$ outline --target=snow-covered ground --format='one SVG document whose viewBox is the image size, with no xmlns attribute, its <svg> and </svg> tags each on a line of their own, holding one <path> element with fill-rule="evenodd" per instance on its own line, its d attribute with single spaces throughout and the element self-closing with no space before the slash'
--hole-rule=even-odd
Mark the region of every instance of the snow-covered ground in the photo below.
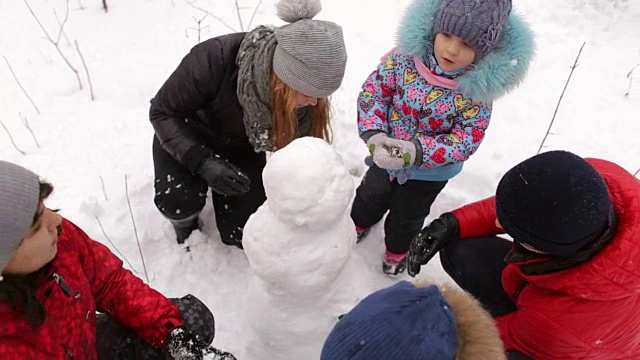
<svg viewBox="0 0 640 360">
<path fill-rule="evenodd" d="M 148 102 L 187 51 L 198 41 L 197 22 L 205 14 L 182 0 L 109 0 L 109 13 L 104 13 L 98 0 L 69 0 L 69 17 L 60 40 L 60 49 L 79 72 L 85 89 L 80 91 L 75 77 L 29 12 L 24 0 L 0 1 L 0 54 L 6 57 L 20 81 L 40 110 L 39 115 L 21 90 L 3 59 L 0 63 L 0 119 L 24 154 L 16 151 L 4 129 L 0 129 L 0 158 L 31 168 L 57 187 L 48 205 L 61 208 L 63 215 L 80 225 L 90 235 L 123 255 L 137 274 L 145 277 L 132 221 L 133 214 L 150 283 L 168 296 L 196 295 L 215 311 L 218 326 L 215 344 L 246 360 L 241 321 L 245 312 L 249 264 L 242 250 L 220 244 L 209 202 L 201 218 L 205 219 L 204 232 L 191 236 L 191 252 L 187 253 L 176 244 L 171 227 L 153 206 L 151 143 L 153 131 L 148 119 Z M 492 123 L 481 148 L 467 163 L 462 173 L 451 181 L 433 206 L 431 217 L 491 194 L 502 174 L 514 164 L 536 153 L 546 132 L 581 44 L 586 43 L 559 109 L 545 149 L 566 149 L 584 156 L 600 157 L 616 162 L 633 173 L 640 168 L 640 65 L 628 78 L 629 71 L 640 63 L 640 0 L 539 0 L 514 2 L 515 10 L 525 15 L 537 35 L 538 52 L 524 85 L 494 104 Z M 356 185 L 364 172 L 365 147 L 358 138 L 355 121 L 355 101 L 360 85 L 376 65 L 380 56 L 393 47 L 396 25 L 408 0 L 325 0 L 319 18 L 338 22 L 344 29 L 349 57 L 344 86 L 333 96 L 334 116 L 334 143 Z M 237 30 L 241 28 L 234 10 L 234 1 L 213 0 L 194 3 L 214 14 L 202 19 L 202 39 L 232 31 L 222 21 Z M 380 257 L 384 250 L 382 226 L 378 225 L 356 249 L 380 288 L 396 281 L 381 274 Z M 30 5 L 55 41 L 59 28 L 53 8 L 62 21 L 65 11 L 65 0 L 30 0 Z M 253 24 L 280 24 L 273 8 L 274 0 L 266 0 L 259 6 Z M 437 261 L 432 261 L 419 277 L 436 281 L 449 281 Z M 89 69 L 96 97 L 91 101 L 86 76 L 74 45 L 76 39 Z M 258 1 L 240 1 L 245 28 Z M 41 147 L 36 144 L 19 115 L 25 116 Z"/>
</svg>

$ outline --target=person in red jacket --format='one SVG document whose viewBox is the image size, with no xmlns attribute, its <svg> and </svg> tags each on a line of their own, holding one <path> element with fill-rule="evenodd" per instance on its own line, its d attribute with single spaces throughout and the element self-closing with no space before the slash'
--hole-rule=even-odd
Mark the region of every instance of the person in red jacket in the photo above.
<svg viewBox="0 0 640 360">
<path fill-rule="evenodd" d="M 201 359 L 208 353 L 215 352 L 223 359 L 235 359 L 232 355 L 215 350 L 209 346 L 214 336 L 214 318 L 208 308 L 194 296 L 188 295 L 180 299 L 168 299 L 122 267 L 122 262 L 105 246 L 91 239 L 78 227 L 43 204 L 53 190 L 52 185 L 39 179 L 35 173 L 15 164 L 0 160 L 0 310 L 0 358 L 5 360 L 20 359 L 156 359 L 164 358 L 181 359 Z"/>
<path fill-rule="evenodd" d="M 516 351 L 538 360 L 555 359 L 640 359 L 640 202 L 640 181 L 616 164 L 601 159 L 584 159 L 570 152 L 552 151 L 529 158 L 508 171 L 497 186 L 496 195 L 442 215 L 422 230 L 413 240 L 409 260 L 409 274 L 413 276 L 438 252 L 443 267 L 456 283 L 476 297 L 495 318 L 507 351 Z M 505 232 L 514 239 L 513 243 L 496 235 Z"/>
</svg>

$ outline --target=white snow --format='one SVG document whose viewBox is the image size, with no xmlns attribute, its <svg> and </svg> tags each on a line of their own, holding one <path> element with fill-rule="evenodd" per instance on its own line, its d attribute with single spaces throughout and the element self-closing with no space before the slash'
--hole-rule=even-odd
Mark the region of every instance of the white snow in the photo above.
<svg viewBox="0 0 640 360">
<path fill-rule="evenodd" d="M 111 5 L 108 14 L 101 10 L 99 1 L 70 0 L 70 14 L 59 46 L 79 72 L 86 89 L 80 91 L 75 78 L 30 15 L 23 1 L 0 1 L 0 53 L 7 58 L 20 81 L 39 108 L 39 115 L 16 83 L 4 61 L 0 61 L 0 118 L 25 156 L 16 151 L 4 130 L 0 128 L 0 158 L 31 168 L 57 186 L 48 206 L 58 209 L 97 240 L 120 250 L 138 276 L 145 277 L 125 191 L 125 174 L 133 217 L 151 285 L 170 297 L 191 293 L 202 299 L 216 314 L 217 331 L 214 345 L 234 353 L 242 360 L 251 360 L 246 350 L 243 324 L 252 273 L 243 251 L 220 244 L 210 200 L 201 216 L 205 228 L 189 239 L 191 253 L 176 244 L 172 228 L 153 206 L 153 165 L 151 159 L 152 129 L 148 120 L 148 101 L 198 39 L 196 19 L 201 19 L 204 13 L 188 5 L 186 0 L 106 0 Z M 557 114 L 552 131 L 543 150 L 564 149 L 583 155 L 613 160 L 632 173 L 640 168 L 640 66 L 627 78 L 629 71 L 640 62 L 640 2 L 635 0 L 542 0 L 514 2 L 515 10 L 525 14 L 537 36 L 538 54 L 523 85 L 494 104 L 493 118 L 483 145 L 435 201 L 430 219 L 443 212 L 492 194 L 501 175 L 514 164 L 536 153 L 545 134 L 581 44 L 587 41 Z M 357 135 L 355 102 L 360 85 L 377 64 L 379 57 L 393 47 L 396 26 L 408 0 L 324 0 L 319 19 L 336 21 L 343 26 L 349 58 L 343 87 L 332 96 L 334 144 L 356 186 L 365 170 L 363 160 L 368 151 Z M 363 282 L 373 281 L 380 288 L 396 281 L 381 274 L 381 256 L 384 250 L 382 224 L 375 226 L 365 241 L 354 248 L 346 266 L 356 267 Z M 65 0 L 29 1 L 52 37 L 56 38 L 58 26 L 52 8 L 63 18 Z M 240 30 L 232 1 L 214 0 L 194 2 L 236 29 Z M 284 24 L 275 16 L 274 0 L 264 0 L 252 24 Z M 210 15 L 201 22 L 203 39 L 232 31 Z M 420 274 L 420 280 L 449 281 L 435 258 Z M 302 331 L 326 317 L 297 314 L 285 320 Z M 77 40 L 91 74 L 96 100 L 91 102 L 87 80 L 72 41 Z M 245 27 L 251 17 L 256 1 L 240 1 Z M 26 117 L 41 147 L 37 146 L 18 114 Z M 263 322 L 278 312 L 275 303 L 274 310 L 264 314 Z M 304 359 L 317 359 L 319 354 L 309 354 Z"/>
</svg>

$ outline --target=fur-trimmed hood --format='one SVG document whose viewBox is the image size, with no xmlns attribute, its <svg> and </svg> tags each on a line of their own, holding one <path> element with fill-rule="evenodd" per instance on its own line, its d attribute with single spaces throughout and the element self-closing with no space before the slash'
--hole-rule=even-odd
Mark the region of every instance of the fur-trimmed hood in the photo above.
<svg viewBox="0 0 640 360">
<path fill-rule="evenodd" d="M 458 91 L 477 102 L 487 103 L 496 100 L 519 85 L 524 78 L 535 53 L 535 44 L 533 34 L 530 27 L 522 17 L 512 11 L 500 39 L 490 52 L 476 63 L 472 69 L 456 78 Z M 397 34 L 397 51 L 419 57 L 426 62 L 433 51 L 433 44 L 435 36 L 433 32 L 433 24 L 436 12 L 442 0 L 414 0 L 412 4 L 407 8 L 400 24 Z"/>
<path fill-rule="evenodd" d="M 441 293 L 453 311 L 456 320 L 458 335 L 458 344 L 456 360 L 506 360 L 505 350 L 497 328 L 493 319 L 477 300 L 467 293 L 457 288 L 447 285 L 438 285 Z M 433 284 L 424 282 L 416 284 L 417 287 L 427 287 Z"/>
</svg>

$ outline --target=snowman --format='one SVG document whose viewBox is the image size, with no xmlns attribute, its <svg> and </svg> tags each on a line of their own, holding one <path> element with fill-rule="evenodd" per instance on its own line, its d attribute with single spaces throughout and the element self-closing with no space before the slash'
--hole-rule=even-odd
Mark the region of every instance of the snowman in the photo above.
<svg viewBox="0 0 640 360">
<path fill-rule="evenodd" d="M 355 227 L 349 215 L 349 205 L 354 189 L 354 184 L 337 153 L 324 140 L 308 137 L 296 140 L 270 157 L 263 173 L 263 178 L 267 200 L 250 218 L 245 226 L 243 244 L 252 272 L 245 309 L 247 336 L 247 360 L 290 360 L 318 359 L 324 341 L 340 315 L 347 312 L 365 296 L 379 287 L 359 254 L 352 253 L 356 243 Z"/>
</svg>

